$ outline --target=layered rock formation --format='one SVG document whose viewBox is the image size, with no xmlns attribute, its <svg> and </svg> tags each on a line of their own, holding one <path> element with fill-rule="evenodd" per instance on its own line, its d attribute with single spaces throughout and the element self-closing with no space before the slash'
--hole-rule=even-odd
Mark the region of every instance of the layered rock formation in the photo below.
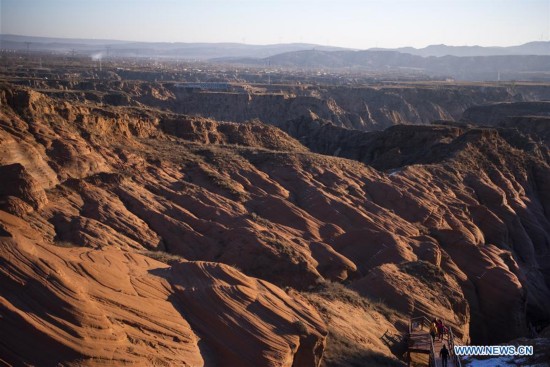
<svg viewBox="0 0 550 367">
<path fill-rule="evenodd" d="M 166 83 L 159 88 L 167 98 L 136 97 L 139 102 L 149 105 L 164 107 L 176 112 L 214 118 L 218 120 L 242 122 L 255 119 L 278 126 L 304 116 L 332 123 L 337 126 L 367 131 L 382 130 L 390 126 L 404 124 L 427 124 L 435 120 L 459 119 L 464 110 L 474 105 L 506 101 L 527 101 L 550 95 L 548 88 L 515 88 L 508 86 L 487 86 L 423 85 L 376 87 L 322 86 L 288 86 L 272 87 L 264 93 L 199 90 L 190 90 L 181 85 Z"/>
<path fill-rule="evenodd" d="M 225 75 L 214 80 L 232 81 L 224 89 L 209 88 L 210 83 L 184 83 L 179 80 L 195 81 L 215 79 L 211 77 L 185 73 L 114 69 L 100 73 L 96 70 L 85 69 L 75 71 L 76 80 L 66 76 L 60 68 L 51 70 L 46 80 L 40 73 L 34 79 L 13 78 L 12 82 L 38 89 L 54 98 L 77 102 L 90 102 L 114 106 L 142 107 L 210 118 L 220 121 L 244 122 L 256 119 L 277 126 L 305 117 L 342 127 L 364 131 L 378 131 L 394 125 L 409 124 L 428 124 L 436 120 L 459 120 L 466 109 L 474 106 L 502 102 L 524 102 L 546 100 L 550 99 L 550 88 L 544 84 L 495 84 L 415 83 L 406 84 L 386 83 L 365 83 L 356 80 L 353 85 L 339 85 L 338 80 L 344 76 L 334 75 L 335 84 L 323 85 L 313 76 L 302 76 L 310 82 L 291 79 L 274 85 L 267 84 L 253 85 L 255 78 L 251 76 L 248 82 L 244 74 L 240 79 Z"/>
<path fill-rule="evenodd" d="M 0 350 L 3 362 L 15 365 L 106 365 L 238 365 L 247 366 L 270 365 L 290 366 L 294 365 L 317 366 L 322 354 L 326 333 L 324 324 L 315 310 L 297 296 L 290 297 L 272 284 L 251 278 L 231 267 L 215 263 L 174 261 L 170 266 L 134 252 L 124 251 L 111 245 L 101 249 L 55 247 L 44 242 L 41 235 L 20 219 L 2 212 L 0 217 L 4 230 L 0 237 L 0 255 L 3 265 L 1 271 L 2 342 Z"/>
<path fill-rule="evenodd" d="M 505 128 L 519 131 L 529 137 L 527 144 L 530 144 L 535 150 L 536 148 L 531 141 L 538 142 L 542 142 L 542 149 L 547 151 L 550 144 L 550 102 L 523 102 L 521 103 L 497 103 L 472 107 L 465 110 L 462 117 L 464 121 L 478 125 Z"/>
<path fill-rule="evenodd" d="M 326 137 L 326 151 L 313 145 L 314 139 L 290 132 L 317 151 L 345 156 L 354 160 L 316 154 L 279 129 L 256 122 L 244 124 L 222 122 L 139 105 L 105 105 L 103 100 L 70 100 L 51 91 L 45 93 L 11 84 L 2 87 L 0 118 L 0 172 L 6 173 L 0 189 L 1 326 L 0 355 L 8 363 L 88 365 L 123 364 L 261 366 L 308 366 L 398 362 L 400 337 L 410 316 L 421 315 L 444 317 L 463 341 L 502 342 L 525 334 L 528 322 L 546 324 L 550 318 L 550 282 L 547 256 L 550 244 L 550 169 L 547 158 L 515 136 L 495 129 L 454 126 L 395 127 L 373 135 L 339 129 L 337 143 Z M 382 340 L 382 335 L 393 335 L 395 344 Z M 23 342 L 32 335 L 37 344 Z"/>
</svg>

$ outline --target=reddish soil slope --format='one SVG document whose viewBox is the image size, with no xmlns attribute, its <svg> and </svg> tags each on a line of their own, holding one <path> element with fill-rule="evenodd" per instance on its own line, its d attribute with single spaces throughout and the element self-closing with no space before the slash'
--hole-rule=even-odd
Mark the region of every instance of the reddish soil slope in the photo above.
<svg viewBox="0 0 550 367">
<path fill-rule="evenodd" d="M 398 346 L 379 339 L 386 331 L 398 340 L 410 315 L 443 316 L 464 341 L 501 342 L 526 334 L 528 321 L 542 323 L 550 319 L 550 215 L 550 168 L 544 155 L 525 150 L 495 129 L 423 127 L 419 132 L 387 131 L 377 156 L 379 171 L 357 161 L 315 154 L 279 129 L 258 123 L 233 124 L 138 107 L 100 105 L 88 100 L 68 102 L 28 88 L 4 85 L 0 93 L 0 169 L 3 179 L 0 189 L 0 321 L 3 331 L 0 341 L 0 354 L 6 363 L 90 365 L 142 365 L 311 366 L 393 361 L 401 357 Z M 419 155 L 412 147 L 427 147 L 427 137 L 438 146 Z M 399 150 L 404 139 L 410 148 Z"/>
</svg>

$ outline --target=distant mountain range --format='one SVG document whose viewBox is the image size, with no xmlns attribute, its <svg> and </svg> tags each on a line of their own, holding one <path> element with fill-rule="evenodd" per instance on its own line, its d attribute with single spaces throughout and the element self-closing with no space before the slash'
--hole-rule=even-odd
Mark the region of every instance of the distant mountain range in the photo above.
<svg viewBox="0 0 550 367">
<path fill-rule="evenodd" d="M 93 55 L 97 54 L 122 57 L 151 57 L 205 60 L 216 58 L 241 58 L 245 57 L 256 58 L 263 58 L 282 53 L 312 49 L 327 51 L 348 50 L 344 48 L 300 43 L 265 45 L 252 45 L 237 43 L 199 43 L 135 42 L 110 40 L 71 39 L 22 36 L 2 34 L 0 38 L 0 49 L 38 51 L 47 52 L 85 54 Z"/>
<path fill-rule="evenodd" d="M 434 45 L 419 49 L 409 47 L 394 49 L 373 49 L 362 51 L 303 43 L 266 45 L 251 45 L 235 43 L 159 43 L 122 41 L 50 38 L 7 35 L 0 35 L 0 48 L 6 50 L 23 50 L 84 55 L 99 57 L 148 57 L 195 60 L 208 60 L 216 62 L 263 66 L 267 65 L 294 68 L 314 68 L 333 69 L 350 68 L 384 73 L 388 72 L 408 73 L 463 80 L 519 80 L 550 81 L 550 42 L 533 42 L 518 46 L 508 47 L 494 47 Z"/>
<path fill-rule="evenodd" d="M 530 42 L 522 45 L 506 47 L 492 47 L 470 46 L 448 46 L 443 44 L 439 45 L 431 45 L 424 48 L 417 49 L 412 47 L 405 47 L 392 49 L 374 48 L 369 50 L 374 51 L 393 51 L 426 57 L 433 56 L 437 57 L 448 56 L 468 57 L 485 56 L 525 55 L 550 55 L 550 42 L 546 41 L 538 41 L 536 42 Z"/>
<path fill-rule="evenodd" d="M 352 69 L 376 72 L 411 73 L 422 74 L 431 76 L 453 78 L 459 80 L 482 81 L 513 80 L 550 81 L 550 55 L 513 55 L 458 57 L 457 56 L 425 57 L 392 51 L 329 51 L 305 50 L 280 54 L 264 59 L 252 60 L 248 59 L 239 61 L 243 63 L 298 68 L 337 69 Z"/>
<path fill-rule="evenodd" d="M 66 53 L 74 52 L 80 54 L 102 53 L 114 56 L 145 57 L 163 57 L 193 59 L 234 58 L 265 58 L 279 54 L 288 52 L 309 50 L 322 51 L 350 51 L 354 49 L 301 43 L 262 45 L 251 45 L 239 43 L 178 43 L 156 42 L 137 42 L 114 40 L 81 39 L 40 37 L 0 34 L 0 49 L 19 50 L 43 51 Z M 391 51 L 425 57 L 433 56 L 437 57 L 448 56 L 468 57 L 487 56 L 522 55 L 550 55 L 550 41 L 539 41 L 516 46 L 502 47 L 460 46 L 432 45 L 422 48 L 405 47 L 392 49 L 378 48 L 372 48 L 367 51 Z"/>
</svg>

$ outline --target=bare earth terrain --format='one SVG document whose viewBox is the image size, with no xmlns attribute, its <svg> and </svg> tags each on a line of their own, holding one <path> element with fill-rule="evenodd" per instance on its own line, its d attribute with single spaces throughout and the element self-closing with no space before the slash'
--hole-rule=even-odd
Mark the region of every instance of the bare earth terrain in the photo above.
<svg viewBox="0 0 550 367">
<path fill-rule="evenodd" d="M 310 75 L 307 83 L 264 84 L 262 71 L 242 69 L 230 72 L 222 67 L 206 72 L 194 65 L 105 62 L 100 71 L 96 63 L 76 58 L 44 57 L 40 61 L 16 54 L 4 56 L 0 85 L 0 364 L 50 366 L 184 365 L 189 366 L 403 366 L 406 345 L 403 339 L 412 316 L 444 319 L 462 343 L 485 344 L 505 343 L 549 326 L 550 318 L 550 101 L 550 85 L 533 83 L 495 84 L 454 84 L 421 82 L 366 84 L 357 79 L 338 85 Z"/>
</svg>

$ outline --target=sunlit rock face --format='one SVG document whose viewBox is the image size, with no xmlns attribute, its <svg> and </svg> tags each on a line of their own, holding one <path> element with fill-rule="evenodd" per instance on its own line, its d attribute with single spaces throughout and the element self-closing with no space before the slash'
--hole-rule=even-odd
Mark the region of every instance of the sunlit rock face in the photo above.
<svg viewBox="0 0 550 367">
<path fill-rule="evenodd" d="M 528 323 L 543 324 L 550 318 L 549 262 L 550 232 L 550 171 L 546 145 L 525 132 L 453 124 L 426 126 L 398 126 L 372 134 L 322 125 L 318 117 L 304 116 L 301 130 L 281 125 L 288 133 L 260 121 L 237 123 L 181 114 L 177 109 L 153 109 L 139 98 L 178 99 L 160 86 L 151 96 L 121 84 L 116 88 L 131 97 L 110 104 L 83 94 L 73 99 L 57 95 L 52 87 L 40 91 L 5 83 L 0 94 L 0 175 L 0 305 L 2 329 L 0 352 L 7 363 L 86 365 L 124 364 L 159 365 L 297 366 L 346 365 L 352 358 L 386 358 L 394 362 L 402 356 L 379 339 L 386 332 L 401 336 L 411 315 L 442 316 L 464 341 L 503 342 L 526 334 Z M 303 100 L 295 108 L 305 112 Z"/>
</svg>

